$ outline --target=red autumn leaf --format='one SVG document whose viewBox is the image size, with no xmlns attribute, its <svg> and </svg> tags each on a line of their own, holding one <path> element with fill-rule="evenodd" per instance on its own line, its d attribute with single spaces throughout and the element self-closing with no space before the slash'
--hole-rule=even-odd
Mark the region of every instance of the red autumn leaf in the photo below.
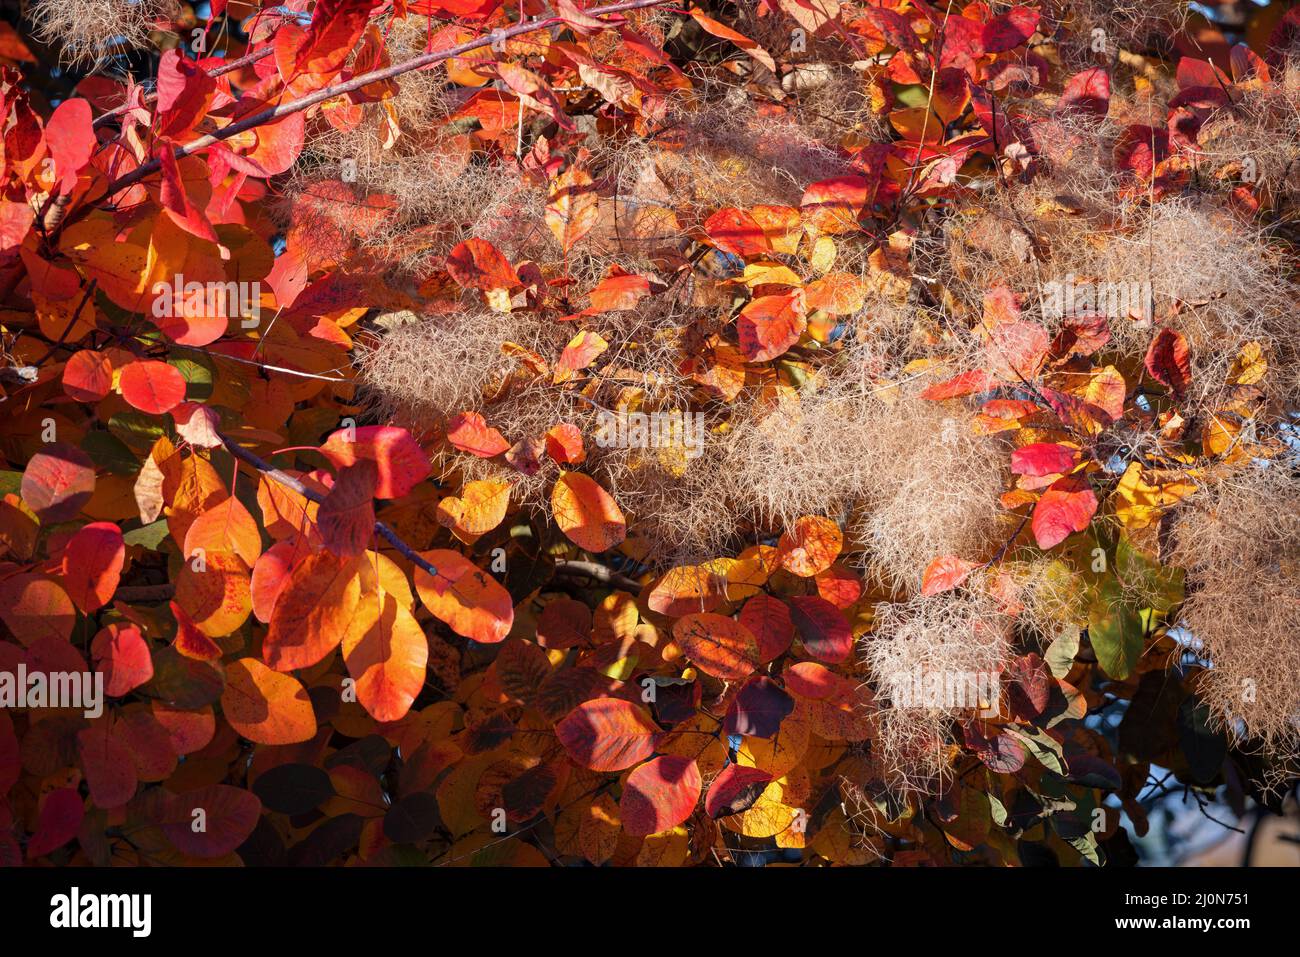
<svg viewBox="0 0 1300 957">
<path fill-rule="evenodd" d="M 719 210 L 705 220 L 703 227 L 710 240 L 719 249 L 742 258 L 753 256 L 771 249 L 771 243 L 761 227 L 748 212 L 732 207 L 727 207 Z"/>
<path fill-rule="evenodd" d="M 109 732 L 109 723 L 105 722 L 82 730 L 77 735 L 77 750 L 81 765 L 85 772 L 91 800 L 97 807 L 104 809 L 117 808 L 127 803 L 135 794 L 138 784 L 135 761 L 131 750 L 121 741 Z"/>
<path fill-rule="evenodd" d="M 755 803 L 772 780 L 772 775 L 763 770 L 730 763 L 719 772 L 710 786 L 704 800 L 704 808 L 709 817 L 714 819 L 745 812 Z"/>
<path fill-rule="evenodd" d="M 24 471 L 20 489 L 23 500 L 44 523 L 57 523 L 75 518 L 90 498 L 95 487 L 94 465 L 89 457 L 79 448 L 57 441 L 48 445 L 31 457 Z"/>
<path fill-rule="evenodd" d="M 456 282 L 463 287 L 489 291 L 495 289 L 510 289 L 520 285 L 520 280 L 514 268 L 500 251 L 486 240 L 471 238 L 455 246 L 448 255 L 446 262 L 446 270 Z"/>
<path fill-rule="evenodd" d="M 982 370 L 971 370 L 959 374 L 949 379 L 926 388 L 921 394 L 922 398 L 929 400 L 942 400 L 970 395 L 990 390 L 999 384 L 996 377 Z"/>
<path fill-rule="evenodd" d="M 789 599 L 792 620 L 803 644 L 808 653 L 819 660 L 834 663 L 845 662 L 852 650 L 852 633 L 842 614 L 835 606 L 818 596 L 796 596 Z"/>
<path fill-rule="evenodd" d="M 580 464 L 587 458 L 581 431 L 576 426 L 566 423 L 561 423 L 548 430 L 545 436 L 545 448 L 548 455 L 560 464 L 573 465 Z"/>
<path fill-rule="evenodd" d="M 685 757 L 664 755 L 642 764 L 630 773 L 624 785 L 620 806 L 623 829 L 628 835 L 641 836 L 658 833 L 671 829 L 689 818 L 700 796 L 701 778 L 696 761 Z"/>
<path fill-rule="evenodd" d="M 82 527 L 69 541 L 65 548 L 62 565 L 64 584 L 69 595 L 82 611 L 88 614 L 106 605 L 116 591 L 125 559 L 125 549 L 121 529 L 112 522 L 97 522 Z"/>
<path fill-rule="evenodd" d="M 1155 337 L 1149 346 L 1145 359 L 1145 368 L 1157 381 L 1173 390 L 1177 396 L 1183 396 L 1191 383 L 1191 374 L 1190 351 L 1185 337 L 1179 332 L 1167 328 L 1161 330 Z"/>
<path fill-rule="evenodd" d="M 862 176 L 841 176 L 817 182 L 808 187 L 801 200 L 801 212 L 806 222 L 822 233 L 834 234 L 851 233 L 857 230 L 857 219 L 874 194 L 871 180 Z"/>
<path fill-rule="evenodd" d="M 152 360 L 137 360 L 123 367 L 119 376 L 119 385 L 123 398 L 136 409 L 149 414 L 159 415 L 167 412 L 185 399 L 186 383 L 178 369 L 168 363 Z"/>
<path fill-rule="evenodd" d="M 27 860 L 31 861 L 44 856 L 64 845 L 77 835 L 85 812 L 84 801 L 75 788 L 57 788 L 44 795 L 40 805 L 36 829 L 27 846 Z"/>
<path fill-rule="evenodd" d="M 1011 456 L 1011 469 L 1013 473 L 1037 477 L 1069 472 L 1074 468 L 1078 451 L 1073 448 L 1055 443 L 1035 443 L 1015 449 Z"/>
<path fill-rule="evenodd" d="M 179 49 L 171 49 L 164 52 L 160 58 L 156 77 L 158 134 L 169 141 L 181 138 L 201 122 L 212 103 L 218 84 L 207 71 L 182 55 Z"/>
<path fill-rule="evenodd" d="M 351 465 L 341 468 L 330 491 L 320 505 L 317 515 L 317 524 L 324 546 L 340 555 L 355 555 L 365 550 L 374 536 L 375 513 L 374 500 L 378 470 L 374 461 L 362 460 Z"/>
<path fill-rule="evenodd" d="M 1070 110 L 1077 110 L 1102 118 L 1108 113 L 1111 88 L 1109 72 L 1103 67 L 1093 67 L 1075 74 L 1066 82 L 1064 91 L 1058 101 L 1056 109 L 1058 113 Z"/>
<path fill-rule="evenodd" d="M 63 101 L 55 110 L 45 128 L 45 140 L 54 163 L 54 171 L 61 181 L 65 192 L 70 190 L 81 170 L 89 163 L 98 143 L 92 127 L 93 116 L 90 102 L 81 98 L 71 98 Z"/>
<path fill-rule="evenodd" d="M 738 619 L 753 635 L 758 645 L 760 662 L 765 663 L 773 660 L 785 652 L 793 641 L 794 628 L 788 606 L 779 599 L 767 594 L 758 594 L 748 600 L 741 610 Z"/>
<path fill-rule="evenodd" d="M 357 428 L 347 428 L 334 432 L 320 448 L 321 453 L 339 470 L 363 460 L 369 460 L 378 466 L 374 494 L 380 499 L 394 499 L 403 497 L 430 474 L 429 458 L 407 429 L 389 426 L 366 426 Z"/>
<path fill-rule="evenodd" d="M 1045 550 L 1053 547 L 1066 539 L 1070 534 L 1086 530 L 1099 505 L 1085 475 L 1067 475 L 1057 481 L 1044 492 L 1035 506 L 1031 521 L 1031 528 L 1039 548 Z"/>
<path fill-rule="evenodd" d="M 96 402 L 104 398 L 112 388 L 112 365 L 108 358 L 103 354 L 89 350 L 81 350 L 70 357 L 64 368 L 62 378 L 64 391 L 70 397 L 79 402 Z"/>
<path fill-rule="evenodd" d="M 447 440 L 456 448 L 482 458 L 491 458 L 508 450 L 511 446 L 496 429 L 489 427 L 482 415 L 476 412 L 467 411 L 458 414 L 448 421 L 446 435 Z"/>
<path fill-rule="evenodd" d="M 149 647 L 137 626 L 127 623 L 113 623 L 101 630 L 91 643 L 91 652 L 98 670 L 105 674 L 105 692 L 112 697 L 121 697 L 149 681 L 154 676 L 154 667 Z"/>
<path fill-rule="evenodd" d="M 275 602 L 287 581 L 298 547 L 292 542 L 282 541 L 276 543 L 259 557 L 252 571 L 250 589 L 253 612 L 257 620 L 265 624 L 269 623 Z"/>
<path fill-rule="evenodd" d="M 169 607 L 177 624 L 177 632 L 172 645 L 179 653 L 188 658 L 207 661 L 217 660 L 223 656 L 222 648 L 211 638 L 198 629 L 189 615 L 174 601 L 169 601 Z"/>
<path fill-rule="evenodd" d="M 616 311 L 627 311 L 635 308 L 639 301 L 652 292 L 649 278 L 638 274 L 619 274 L 608 276 L 600 281 L 589 295 L 590 303 L 589 313 L 594 314 Z"/>
<path fill-rule="evenodd" d="M 584 602 L 568 598 L 559 598 L 548 603 L 537 620 L 537 643 L 548 650 L 565 649 L 586 643 L 590 640 L 593 624 L 593 617 L 589 608 Z"/>
<path fill-rule="evenodd" d="M 737 330 L 740 349 L 750 362 L 767 362 L 782 355 L 797 343 L 807 325 L 802 290 L 796 290 L 786 294 L 756 297 L 742 309 L 737 319 Z"/>
<path fill-rule="evenodd" d="M 178 795 L 167 795 L 158 823 L 165 837 L 176 849 L 189 856 L 203 858 L 218 858 L 231 853 L 248 839 L 258 822 L 262 808 L 261 801 L 249 790 L 222 784 L 216 784 Z M 197 820 L 202 820 L 204 827 L 198 830 L 194 826 Z"/>
<path fill-rule="evenodd" d="M 973 570 L 980 567 L 980 564 L 949 555 L 939 557 L 931 561 L 923 573 L 921 594 L 928 597 L 955 588 L 964 582 Z"/>
<path fill-rule="evenodd" d="M 982 47 L 984 52 L 993 54 L 1005 52 L 1028 42 L 1036 31 L 1040 18 L 1039 12 L 1028 7 L 1018 6 L 984 24 L 982 35 Z"/>
<path fill-rule="evenodd" d="M 652 756 L 663 733 L 643 708 L 620 698 L 598 698 L 579 704 L 555 725 L 556 736 L 571 759 L 580 766 L 596 771 L 616 772 L 630 767 Z"/>
</svg>

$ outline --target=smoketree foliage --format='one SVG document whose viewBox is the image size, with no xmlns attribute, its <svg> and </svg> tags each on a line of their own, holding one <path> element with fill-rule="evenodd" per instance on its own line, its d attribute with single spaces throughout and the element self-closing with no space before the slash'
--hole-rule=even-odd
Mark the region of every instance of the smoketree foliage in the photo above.
<svg viewBox="0 0 1300 957">
<path fill-rule="evenodd" d="M 758 861 L 837 865 L 1127 865 L 1155 794 L 1242 807 L 1293 783 L 1300 698 L 1300 543 L 1294 429 L 1300 381 L 1293 276 L 1300 98 L 1300 14 L 1287 3 L 1225 5 L 1222 27 L 1174 3 L 695 0 L 294 0 L 290 3 L 30 0 L 0 22 L 0 351 L 0 860 L 7 864 L 429 864 L 712 866 Z"/>
</svg>

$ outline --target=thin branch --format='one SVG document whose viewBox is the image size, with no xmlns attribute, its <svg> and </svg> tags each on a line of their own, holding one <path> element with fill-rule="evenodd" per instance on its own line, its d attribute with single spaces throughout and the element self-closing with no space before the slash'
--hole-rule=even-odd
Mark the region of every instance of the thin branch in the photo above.
<svg viewBox="0 0 1300 957">
<path fill-rule="evenodd" d="M 612 584 L 638 594 L 642 588 L 642 584 L 631 578 L 615 571 L 603 565 L 593 562 L 573 560 L 556 560 L 556 574 L 586 577 L 604 583 Z"/>
</svg>

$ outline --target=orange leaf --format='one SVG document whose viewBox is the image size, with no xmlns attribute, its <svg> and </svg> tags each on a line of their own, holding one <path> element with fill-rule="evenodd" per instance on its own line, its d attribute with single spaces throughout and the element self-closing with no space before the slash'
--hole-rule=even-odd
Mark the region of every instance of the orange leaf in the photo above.
<svg viewBox="0 0 1300 957">
<path fill-rule="evenodd" d="M 404 717 L 424 686 L 428 647 L 423 631 L 410 611 L 392 595 L 380 588 L 361 599 L 350 627 L 342 642 L 343 655 L 349 674 L 355 679 L 357 701 L 378 721 L 396 721 Z"/>
<path fill-rule="evenodd" d="M 175 601 L 194 621 L 196 627 L 204 634 L 214 638 L 230 634 L 240 627 L 251 613 L 251 600 L 247 567 L 238 556 L 231 552 L 211 551 L 203 555 L 201 561 L 196 557 L 185 561 L 176 577 Z"/>
<path fill-rule="evenodd" d="M 598 220 L 598 199 L 592 178 L 586 171 L 571 167 L 552 182 L 545 212 L 545 221 L 567 256 L 573 246 L 593 229 Z"/>
<path fill-rule="evenodd" d="M 705 612 L 691 614 L 679 619 L 673 627 L 673 640 L 701 670 L 711 675 L 728 680 L 737 680 L 747 677 L 759 665 L 761 657 L 756 639 L 749 629 L 733 619 L 719 614 Z"/>
<path fill-rule="evenodd" d="M 785 294 L 756 297 L 742 309 L 737 319 L 737 330 L 740 349 L 750 362 L 765 362 L 780 356 L 797 343 L 806 326 L 805 308 L 802 289 Z"/>
<path fill-rule="evenodd" d="M 309 740 L 315 735 L 317 727 L 313 706 L 305 688 L 293 677 L 275 672 L 254 658 L 248 657 L 231 662 L 226 669 L 226 685 L 221 697 L 222 713 L 231 726 L 242 736 L 255 743 L 271 745 L 286 745 Z"/>
<path fill-rule="evenodd" d="M 88 614 L 108 604 L 117 588 L 125 558 L 125 549 L 121 529 L 112 522 L 97 522 L 82 527 L 67 543 L 63 556 L 62 571 L 68 594 L 84 613 Z"/>
<path fill-rule="evenodd" d="M 502 642 L 509 633 L 514 621 L 514 609 L 510 594 L 486 572 L 479 568 L 459 553 L 451 550 L 433 550 L 420 555 L 438 569 L 438 576 L 432 576 L 417 565 L 414 575 L 418 596 L 430 612 L 458 634 L 482 643 Z"/>
<path fill-rule="evenodd" d="M 973 570 L 980 567 L 979 563 L 968 561 L 951 555 L 939 557 L 930 562 L 923 574 L 922 583 L 922 596 L 935 595 L 954 588 L 962 584 Z"/>
<path fill-rule="evenodd" d="M 574 708 L 555 725 L 555 734 L 572 760 L 580 766 L 599 772 L 618 772 L 639 763 L 653 754 L 663 733 L 645 709 L 623 699 L 606 697 L 585 701 Z"/>
<path fill-rule="evenodd" d="M 587 367 L 608 348 L 608 342 L 595 332 L 583 330 L 571 339 L 562 352 L 554 371 L 553 382 L 558 384 L 569 381 L 577 377 L 577 372 Z"/>
<path fill-rule="evenodd" d="M 251 568 L 261 554 L 261 536 L 255 521 L 240 501 L 232 495 L 221 503 L 202 512 L 188 528 L 182 550 L 184 557 L 190 558 L 198 548 L 204 551 L 225 551 L 235 553 Z"/>
<path fill-rule="evenodd" d="M 618 545 L 625 540 L 627 531 L 625 518 L 614 499 L 593 479 L 583 473 L 563 471 L 553 489 L 551 497 L 552 512 L 559 527 L 570 540 L 589 552 L 600 553 Z"/>
<path fill-rule="evenodd" d="M 308 667 L 320 661 L 340 643 L 356 612 L 361 592 L 359 569 L 356 559 L 342 557 L 328 551 L 317 551 L 309 555 L 293 568 L 288 581 L 275 603 L 262 651 L 263 659 L 271 668 L 283 672 Z"/>
<path fill-rule="evenodd" d="M 774 74 L 777 69 L 775 62 L 771 55 L 755 41 L 703 13 L 697 7 L 687 11 L 706 32 L 718 38 L 728 40 L 747 53 Z"/>
<path fill-rule="evenodd" d="M 749 213 L 734 207 L 725 207 L 712 214 L 703 224 L 704 230 L 716 248 L 743 258 L 771 250 L 771 243 L 760 225 Z"/>
<path fill-rule="evenodd" d="M 446 268 L 453 280 L 463 287 L 489 291 L 495 289 L 509 289 L 520 285 L 520 280 L 509 260 L 494 246 L 485 240 L 472 238 L 456 245 L 447 257 Z"/>
<path fill-rule="evenodd" d="M 63 585 L 51 578 L 34 574 L 19 574 L 0 580 L 0 617 L 21 645 L 28 646 L 42 638 L 66 641 L 70 640 L 76 621 L 76 609 Z"/>
<path fill-rule="evenodd" d="M 581 431 L 575 425 L 563 423 L 552 427 L 545 435 L 545 448 L 551 458 L 560 463 L 572 465 L 580 464 L 587 458 Z"/>
<path fill-rule="evenodd" d="M 446 435 L 447 440 L 456 448 L 482 458 L 491 458 L 508 450 L 511 446 L 496 429 L 489 427 L 482 415 L 476 412 L 468 411 L 458 414 L 448 421 Z"/>
<path fill-rule="evenodd" d="M 778 543 L 778 553 L 782 566 L 799 577 L 812 577 L 829 568 L 839 554 L 843 544 L 843 536 L 837 524 L 828 518 L 817 516 L 804 516 L 796 520 L 793 528 L 782 535 Z"/>
<path fill-rule="evenodd" d="M 70 357 L 64 368 L 62 378 L 64 391 L 70 397 L 79 402 L 96 402 L 105 397 L 112 388 L 112 365 L 109 359 L 101 353 L 89 350 L 82 350 Z"/>
</svg>

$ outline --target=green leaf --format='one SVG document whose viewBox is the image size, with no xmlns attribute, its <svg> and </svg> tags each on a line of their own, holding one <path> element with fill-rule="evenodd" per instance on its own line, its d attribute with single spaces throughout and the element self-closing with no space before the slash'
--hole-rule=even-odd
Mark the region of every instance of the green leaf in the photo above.
<svg viewBox="0 0 1300 957">
<path fill-rule="evenodd" d="M 1120 538 L 1116 550 L 1116 574 L 1128 589 L 1138 594 L 1143 605 L 1163 614 L 1184 599 L 1184 573 L 1182 569 L 1165 567 L 1159 564 L 1158 560 L 1139 549 L 1126 538 Z"/>
<path fill-rule="evenodd" d="M 1124 680 L 1132 673 L 1144 648 L 1144 632 L 1140 615 L 1125 603 L 1119 584 L 1112 579 L 1100 584 L 1089 610 L 1088 634 L 1099 663 L 1106 674 L 1114 680 Z"/>
<path fill-rule="evenodd" d="M 124 411 L 111 416 L 108 425 L 109 431 L 127 446 L 141 452 L 147 452 L 164 432 L 159 418 L 134 411 Z"/>
<path fill-rule="evenodd" d="M 137 473 L 141 466 L 140 460 L 121 439 L 107 431 L 97 430 L 88 433 L 80 445 L 97 466 L 117 475 L 132 475 Z"/>
<path fill-rule="evenodd" d="M 1078 652 L 1081 638 L 1081 630 L 1078 625 L 1071 623 L 1066 625 L 1050 644 L 1045 653 L 1044 660 L 1053 676 L 1059 680 L 1063 680 L 1071 669 Z"/>
<path fill-rule="evenodd" d="M 130 545 L 138 545 L 154 551 L 158 550 L 159 546 L 168 533 L 167 519 L 160 519 L 154 522 L 128 532 L 124 533 L 123 538 L 124 543 Z"/>
</svg>

